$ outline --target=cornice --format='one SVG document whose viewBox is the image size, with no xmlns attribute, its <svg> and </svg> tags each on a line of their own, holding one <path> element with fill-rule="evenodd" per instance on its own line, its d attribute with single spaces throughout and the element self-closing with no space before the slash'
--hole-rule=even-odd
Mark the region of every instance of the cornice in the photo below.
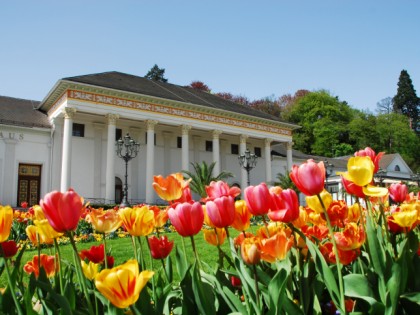
<svg viewBox="0 0 420 315">
<path fill-rule="evenodd" d="M 40 108 L 47 111 L 50 116 L 64 101 L 71 99 L 83 101 L 110 106 L 141 110 L 199 120 L 224 124 L 280 134 L 287 136 L 291 136 L 293 130 L 300 128 L 299 126 L 279 121 L 270 120 L 220 109 L 216 109 L 200 105 L 171 100 L 124 91 L 61 80 L 57 84 L 41 104 Z"/>
</svg>

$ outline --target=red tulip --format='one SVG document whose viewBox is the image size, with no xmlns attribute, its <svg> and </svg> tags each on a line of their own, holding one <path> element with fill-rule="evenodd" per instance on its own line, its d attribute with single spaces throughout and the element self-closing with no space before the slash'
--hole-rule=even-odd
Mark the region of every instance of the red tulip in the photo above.
<svg viewBox="0 0 420 315">
<path fill-rule="evenodd" d="M 375 174 L 379 169 L 379 163 L 382 157 L 385 153 L 386 152 L 381 152 L 377 154 L 376 154 L 374 150 L 369 147 L 364 148 L 366 149 L 360 150 L 354 153 L 354 156 L 366 156 L 370 157 L 375 166 L 374 171 Z"/>
<path fill-rule="evenodd" d="M 363 191 L 363 187 L 357 185 L 351 181 L 346 179 L 342 176 L 341 175 L 342 182 L 346 192 L 350 194 L 360 198 L 364 198 L 366 197 Z"/>
<path fill-rule="evenodd" d="M 0 243 L 0 244 L 2 248 L 2 254 L 3 254 L 5 258 L 10 258 L 14 256 L 17 252 L 19 248 L 14 240 L 10 240 Z"/>
<path fill-rule="evenodd" d="M 235 218 L 235 199 L 231 196 L 225 196 L 214 199 L 214 201 L 206 201 L 206 210 L 210 220 L 213 224 L 215 226 L 219 228 L 223 228 L 228 226 L 232 224 Z"/>
<path fill-rule="evenodd" d="M 101 245 L 95 246 L 94 245 L 88 250 L 84 250 L 80 251 L 79 255 L 82 260 L 87 259 L 92 262 L 95 263 L 102 263 L 104 260 L 105 255 L 104 248 L 104 244 L 99 244 Z"/>
<path fill-rule="evenodd" d="M 56 257 L 54 256 L 49 256 L 45 254 L 40 254 L 40 256 L 36 255 L 33 257 L 32 261 L 27 262 L 24 266 L 23 269 L 27 274 L 31 274 L 33 271 L 38 278 L 40 270 L 39 266 L 40 267 L 44 268 L 45 271 L 48 278 L 49 278 L 53 277 L 58 270 L 59 266 L 56 263 Z"/>
<path fill-rule="evenodd" d="M 395 184 L 391 184 L 389 188 L 388 187 L 390 197 L 397 203 L 401 203 L 405 201 L 408 194 L 408 188 L 405 184 L 397 183 L 393 183 Z"/>
<path fill-rule="evenodd" d="M 153 236 L 148 238 L 148 241 L 150 246 L 151 256 L 155 259 L 163 259 L 167 257 L 173 249 L 174 241 L 169 241 L 167 237 L 168 236 L 162 236 L 159 238 L 155 237 L 157 236 Z"/>
<path fill-rule="evenodd" d="M 260 185 L 247 187 L 244 192 L 245 196 L 245 200 L 248 208 L 250 212 L 254 215 L 263 215 L 267 214 L 270 209 L 274 209 L 274 202 L 270 193 L 270 192 L 265 183 L 261 183 Z"/>
<path fill-rule="evenodd" d="M 168 215 L 170 220 L 172 224 L 180 235 L 185 237 L 188 236 L 192 236 L 196 234 L 201 230 L 204 220 L 204 215 L 202 207 L 199 202 L 194 202 L 193 204 L 185 202 L 187 203 L 178 203 L 175 208 L 169 208 Z"/>
<path fill-rule="evenodd" d="M 282 190 L 279 194 L 273 193 L 272 194 L 274 200 L 277 200 L 276 204 L 281 206 L 274 210 L 268 212 L 268 217 L 273 221 L 278 221 L 286 223 L 296 220 L 299 216 L 299 202 L 298 197 L 295 191 L 290 189 L 285 189 L 287 190 Z"/>
<path fill-rule="evenodd" d="M 290 174 L 290 178 L 300 191 L 307 196 L 317 195 L 322 192 L 324 188 L 325 174 L 325 169 L 323 161 L 316 163 L 311 159 L 304 163 L 298 166 L 294 164 Z"/>
<path fill-rule="evenodd" d="M 233 287 L 240 287 L 242 286 L 242 282 L 241 282 L 240 278 L 239 278 L 235 276 L 231 276 L 231 283 Z"/>
<path fill-rule="evenodd" d="M 45 216 L 48 220 L 51 226 L 58 232 L 63 233 L 73 231 L 77 228 L 78 223 L 81 216 L 84 211 L 83 200 L 73 189 L 69 189 L 67 192 L 63 193 L 56 191 L 51 192 L 45 195 L 44 199 L 40 201 L 40 206 L 41 206 Z"/>
</svg>

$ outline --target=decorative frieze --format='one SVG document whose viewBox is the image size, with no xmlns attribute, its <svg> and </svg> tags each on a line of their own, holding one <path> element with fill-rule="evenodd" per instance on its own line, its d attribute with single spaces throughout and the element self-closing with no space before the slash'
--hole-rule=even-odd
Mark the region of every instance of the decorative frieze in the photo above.
<svg viewBox="0 0 420 315">
<path fill-rule="evenodd" d="M 226 117 L 208 113 L 202 113 L 198 111 L 182 109 L 166 105 L 148 103 L 97 94 L 82 91 L 72 90 L 68 90 L 67 96 L 70 99 L 80 100 L 95 103 L 99 103 L 104 105 L 115 106 L 150 112 L 160 113 L 168 115 L 205 121 L 232 126 L 245 128 L 268 132 L 287 136 L 291 136 L 292 134 L 291 130 L 281 128 L 275 126 L 252 122 L 231 117 Z M 53 107 L 57 105 L 55 103 Z"/>
</svg>

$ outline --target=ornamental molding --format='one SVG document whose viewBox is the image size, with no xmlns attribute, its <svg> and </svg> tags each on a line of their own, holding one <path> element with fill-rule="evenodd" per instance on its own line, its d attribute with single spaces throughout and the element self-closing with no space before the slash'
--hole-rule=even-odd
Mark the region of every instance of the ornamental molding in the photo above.
<svg viewBox="0 0 420 315">
<path fill-rule="evenodd" d="M 78 86 L 76 91 L 74 84 L 64 83 L 69 87 L 51 107 L 48 111 L 48 115 L 52 115 L 62 104 L 71 100 L 87 102 L 100 105 L 116 107 L 152 113 L 174 116 L 183 119 L 190 119 L 225 125 L 231 127 L 238 127 L 292 137 L 292 129 L 296 129 L 298 126 L 288 126 L 282 127 L 280 122 L 271 121 L 252 116 L 221 110 L 217 110 L 200 105 L 167 100 L 146 96 L 124 93 L 120 91 L 110 91 L 109 95 L 105 95 L 103 89 L 95 88 L 91 86 Z"/>
<path fill-rule="evenodd" d="M 181 125 L 181 129 L 182 135 L 188 135 L 190 130 L 192 129 L 192 126 L 190 125 Z"/>
<path fill-rule="evenodd" d="M 119 115 L 117 114 L 107 114 L 105 115 L 107 119 L 108 125 L 116 125 L 117 120 L 119 119 Z"/>
<path fill-rule="evenodd" d="M 154 120 L 146 120 L 145 122 L 146 126 L 146 130 L 149 131 L 154 131 L 155 126 L 158 124 L 158 121 Z"/>
<path fill-rule="evenodd" d="M 76 109 L 74 108 L 66 107 L 62 109 L 62 113 L 63 113 L 65 119 L 73 119 L 76 112 Z"/>
</svg>

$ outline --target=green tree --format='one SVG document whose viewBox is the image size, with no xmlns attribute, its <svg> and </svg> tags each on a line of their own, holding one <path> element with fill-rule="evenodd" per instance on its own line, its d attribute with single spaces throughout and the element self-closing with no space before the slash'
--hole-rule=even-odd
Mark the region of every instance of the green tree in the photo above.
<svg viewBox="0 0 420 315">
<path fill-rule="evenodd" d="M 161 68 L 160 69 L 156 63 L 148 72 L 145 77 L 151 80 L 162 82 L 164 82 L 164 83 L 168 81 L 168 79 L 164 78 L 165 69 Z"/>
<path fill-rule="evenodd" d="M 311 92 L 306 94 L 298 99 L 288 114 L 288 120 L 301 126 L 294 134 L 294 141 L 296 149 L 308 154 L 314 154 L 329 157 L 334 156 L 334 147 L 341 143 L 349 143 L 349 138 L 348 125 L 354 114 L 350 106 L 345 102 L 340 101 L 337 97 L 331 96 L 327 91 L 321 90 L 322 91 Z"/>
<path fill-rule="evenodd" d="M 406 70 L 402 70 L 399 77 L 397 93 L 393 99 L 393 108 L 395 113 L 400 113 L 407 116 L 411 120 L 412 128 L 418 132 L 420 132 L 419 127 L 420 100 L 417 96 L 411 78 Z"/>
<path fill-rule="evenodd" d="M 213 172 L 216 162 L 212 162 L 209 166 L 204 160 L 202 163 L 190 163 L 193 167 L 194 171 L 192 172 L 184 170 L 181 172 L 188 176 L 185 178 L 191 178 L 190 187 L 191 190 L 196 193 L 202 197 L 206 197 L 206 192 L 205 187 L 209 185 L 211 181 L 215 181 L 224 180 L 230 178 L 234 176 L 232 172 L 223 171 L 215 176 L 213 176 Z"/>
<path fill-rule="evenodd" d="M 280 173 L 279 172 L 276 176 L 276 181 L 275 179 L 274 184 L 275 186 L 279 186 L 283 189 L 288 189 L 288 188 L 293 190 L 298 194 L 300 193 L 296 186 L 290 178 L 289 173 L 284 174 Z"/>
<path fill-rule="evenodd" d="M 354 110 L 354 117 L 350 122 L 348 126 L 349 134 L 349 143 L 352 144 L 354 151 L 362 149 L 369 146 L 376 151 L 384 151 L 380 144 L 378 131 L 376 127 L 377 120 L 376 116 L 370 113 L 358 110 Z"/>
</svg>

